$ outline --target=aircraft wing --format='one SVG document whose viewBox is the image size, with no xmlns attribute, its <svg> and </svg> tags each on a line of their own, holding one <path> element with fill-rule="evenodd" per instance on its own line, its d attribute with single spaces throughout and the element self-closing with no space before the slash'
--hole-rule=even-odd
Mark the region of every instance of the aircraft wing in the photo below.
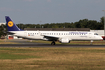
<svg viewBox="0 0 105 70">
<path fill-rule="evenodd" d="M 50 41 L 56 41 L 60 38 L 59 37 L 51 36 L 44 35 L 44 38 L 48 39 Z"/>
</svg>

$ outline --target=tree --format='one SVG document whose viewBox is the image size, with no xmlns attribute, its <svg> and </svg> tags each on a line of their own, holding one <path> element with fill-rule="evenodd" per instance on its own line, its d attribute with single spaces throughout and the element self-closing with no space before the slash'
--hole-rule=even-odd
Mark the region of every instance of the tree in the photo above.
<svg viewBox="0 0 105 70">
<path fill-rule="evenodd" d="M 100 25 L 101 29 L 104 29 L 104 17 L 101 17 L 100 21 Z"/>
<path fill-rule="evenodd" d="M 51 27 L 53 28 L 60 28 L 56 25 L 55 25 L 53 26 Z"/>
<path fill-rule="evenodd" d="M 5 25 L 1 25 L 0 28 L 0 39 L 2 35 L 3 36 L 6 35 L 7 30 L 6 29 L 5 27 L 4 29 Z"/>
<path fill-rule="evenodd" d="M 104 17 L 102 17 L 101 19 L 100 17 L 100 22 L 95 21 L 97 20 L 92 20 L 84 19 L 77 21 L 79 22 L 74 22 L 68 23 L 70 22 L 60 23 L 50 23 L 52 24 L 47 23 L 42 25 L 38 24 L 21 24 L 23 23 L 17 24 L 19 28 L 23 29 L 26 28 L 36 28 L 34 27 L 39 28 L 42 26 L 45 28 L 65 28 L 63 27 L 68 28 L 88 28 L 98 30 L 104 29 Z"/>
</svg>

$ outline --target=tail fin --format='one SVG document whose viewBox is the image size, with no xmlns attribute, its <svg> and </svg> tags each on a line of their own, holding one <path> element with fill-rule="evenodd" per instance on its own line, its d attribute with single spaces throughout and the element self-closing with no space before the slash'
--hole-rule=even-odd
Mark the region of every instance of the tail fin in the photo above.
<svg viewBox="0 0 105 70">
<path fill-rule="evenodd" d="M 13 21 L 8 17 L 10 16 L 5 16 L 7 27 L 9 32 L 10 31 L 20 31 L 20 30 L 14 22 L 13 24 Z"/>
</svg>

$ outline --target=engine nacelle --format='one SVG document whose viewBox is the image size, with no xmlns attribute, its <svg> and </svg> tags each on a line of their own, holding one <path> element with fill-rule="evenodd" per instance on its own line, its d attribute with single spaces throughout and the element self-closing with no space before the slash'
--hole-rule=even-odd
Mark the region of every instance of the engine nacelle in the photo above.
<svg viewBox="0 0 105 70">
<path fill-rule="evenodd" d="M 47 38 L 43 38 L 44 41 L 48 41 L 48 39 Z"/>
<path fill-rule="evenodd" d="M 62 43 L 70 43 L 70 40 L 67 38 L 62 38 L 58 40 Z"/>
</svg>

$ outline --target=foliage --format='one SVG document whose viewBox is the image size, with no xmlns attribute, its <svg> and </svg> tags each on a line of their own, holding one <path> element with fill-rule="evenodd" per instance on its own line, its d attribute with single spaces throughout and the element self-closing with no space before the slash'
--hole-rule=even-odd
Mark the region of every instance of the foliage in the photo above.
<svg viewBox="0 0 105 70">
<path fill-rule="evenodd" d="M 6 34 L 6 29 L 7 31 L 6 25 L 1 25 L 0 28 L 0 39 L 1 37 L 1 36 L 5 36 Z"/>
<path fill-rule="evenodd" d="M 71 22 L 57 23 L 52 23 L 48 24 L 50 23 L 43 24 L 39 25 L 41 24 L 21 24 L 23 23 L 17 24 L 18 27 L 22 29 L 27 28 L 43 28 L 41 27 L 46 28 L 89 28 L 93 30 L 103 30 L 104 28 L 104 17 L 102 17 L 101 19 L 100 17 L 100 22 L 95 21 L 97 20 L 92 20 L 84 19 L 80 20 L 77 22 L 73 22 L 69 23 Z"/>
</svg>

